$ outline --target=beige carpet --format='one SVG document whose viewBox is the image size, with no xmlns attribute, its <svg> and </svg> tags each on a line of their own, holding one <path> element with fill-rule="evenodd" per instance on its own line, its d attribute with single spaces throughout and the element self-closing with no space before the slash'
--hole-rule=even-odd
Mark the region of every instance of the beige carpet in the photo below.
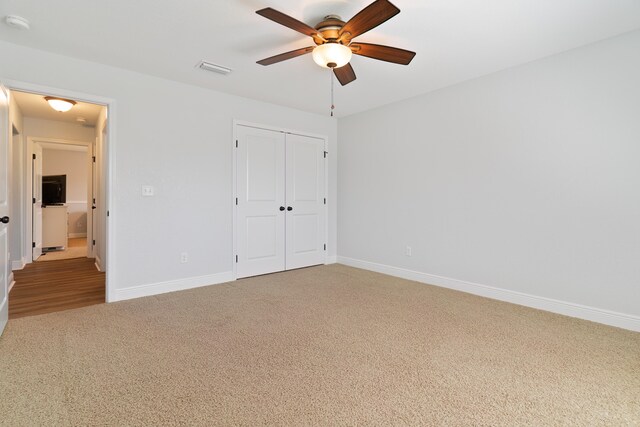
<svg viewBox="0 0 640 427">
<path fill-rule="evenodd" d="M 221 285 L 10 321 L 0 343 L 0 424 L 5 425 L 399 425 L 640 425 L 640 334 L 338 265 L 331 265 L 253 278 Z"/>
<path fill-rule="evenodd" d="M 40 257 L 39 257 L 37 261 L 51 261 L 65 259 L 79 258 L 87 256 L 87 242 L 86 238 L 69 238 L 67 248 L 62 251 L 53 251 L 45 253 Z"/>
</svg>

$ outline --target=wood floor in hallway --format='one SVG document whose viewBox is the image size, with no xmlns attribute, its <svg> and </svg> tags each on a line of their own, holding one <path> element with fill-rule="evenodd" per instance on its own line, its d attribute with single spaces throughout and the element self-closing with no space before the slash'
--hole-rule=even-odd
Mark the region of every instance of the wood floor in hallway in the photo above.
<svg viewBox="0 0 640 427">
<path fill-rule="evenodd" d="M 9 295 L 9 319 L 53 312 L 103 303 L 105 302 L 105 274 L 97 270 L 94 259 L 88 258 L 77 258 L 73 259 L 31 263 L 22 270 L 13 271 L 15 283 Z"/>
</svg>

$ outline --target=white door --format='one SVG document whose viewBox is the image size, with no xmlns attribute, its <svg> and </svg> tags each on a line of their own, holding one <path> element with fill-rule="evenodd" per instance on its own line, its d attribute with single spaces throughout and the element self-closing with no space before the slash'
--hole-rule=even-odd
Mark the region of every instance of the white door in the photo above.
<svg viewBox="0 0 640 427">
<path fill-rule="evenodd" d="M 32 198 L 33 214 L 32 239 L 33 237 L 32 251 L 33 261 L 36 261 L 42 254 L 42 170 L 42 146 L 36 142 L 33 146 L 33 156 L 32 160 L 33 164 L 32 173 Z"/>
<path fill-rule="evenodd" d="M 237 183 L 237 226 L 236 230 L 237 258 L 237 277 L 239 278 L 285 270 L 285 135 L 280 132 L 271 131 L 243 126 L 237 126 Z"/>
<path fill-rule="evenodd" d="M 236 163 L 237 206 L 236 217 L 236 249 L 237 277 L 239 278 L 321 264 L 325 261 L 325 185 L 324 140 L 316 138 L 238 125 L 236 129 L 237 142 Z"/>
<path fill-rule="evenodd" d="M 8 321 L 8 287 L 7 278 L 9 270 L 7 228 L 9 208 L 7 199 L 8 191 L 8 158 L 7 154 L 8 150 L 9 130 L 9 113 L 8 92 L 1 83 L 0 86 L 0 333 L 1 335 Z"/>
<path fill-rule="evenodd" d="M 286 220 L 286 270 L 325 263 L 325 194 L 324 140 L 310 137 L 291 134 L 286 135 L 286 199 L 287 203 Z"/>
</svg>

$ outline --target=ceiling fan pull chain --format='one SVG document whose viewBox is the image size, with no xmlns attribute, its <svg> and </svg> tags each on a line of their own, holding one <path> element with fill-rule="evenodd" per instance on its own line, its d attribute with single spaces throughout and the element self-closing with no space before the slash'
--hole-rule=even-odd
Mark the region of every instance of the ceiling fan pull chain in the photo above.
<svg viewBox="0 0 640 427">
<path fill-rule="evenodd" d="M 333 69 L 330 69 L 331 81 L 331 117 L 333 117 L 333 110 L 335 109 L 334 100 L 334 74 Z"/>
</svg>

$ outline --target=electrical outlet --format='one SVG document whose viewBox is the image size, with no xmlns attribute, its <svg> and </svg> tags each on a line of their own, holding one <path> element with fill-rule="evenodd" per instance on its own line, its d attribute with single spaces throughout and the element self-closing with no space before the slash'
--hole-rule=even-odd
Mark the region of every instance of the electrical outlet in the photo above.
<svg viewBox="0 0 640 427">
<path fill-rule="evenodd" d="M 145 196 L 153 196 L 154 194 L 154 188 L 151 186 L 142 186 L 142 195 Z"/>
<path fill-rule="evenodd" d="M 180 262 L 183 263 L 187 263 L 188 261 L 188 253 L 184 252 L 182 254 L 181 252 Z"/>
<path fill-rule="evenodd" d="M 411 257 L 412 255 L 412 248 L 410 246 L 406 246 L 405 253 L 406 256 Z"/>
</svg>

